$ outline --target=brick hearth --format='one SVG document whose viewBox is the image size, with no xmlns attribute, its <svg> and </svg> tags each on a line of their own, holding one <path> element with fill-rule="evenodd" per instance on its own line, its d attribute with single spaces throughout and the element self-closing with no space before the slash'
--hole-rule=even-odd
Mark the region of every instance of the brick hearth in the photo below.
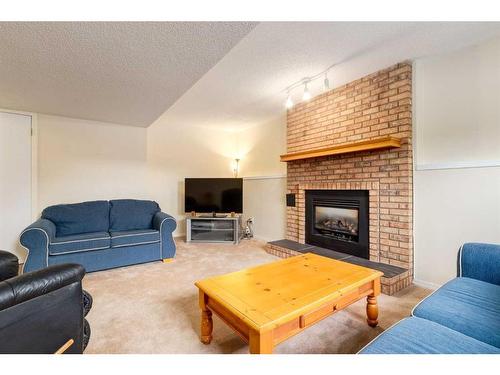
<svg viewBox="0 0 500 375">
<path fill-rule="evenodd" d="M 338 189 L 343 190 L 358 189 L 369 190 L 370 260 L 401 267 L 408 270 L 405 278 L 396 280 L 384 289 L 390 295 L 411 283 L 413 276 L 413 248 L 412 225 L 413 216 L 412 197 L 413 193 L 412 176 L 412 113 L 411 102 L 412 68 L 410 63 L 400 63 L 320 95 L 308 102 L 297 105 L 287 113 L 287 153 L 297 152 L 377 138 L 383 136 L 393 136 L 401 139 L 401 148 L 379 151 L 368 151 L 336 156 L 328 156 L 287 162 L 287 192 L 296 194 L 296 207 L 287 207 L 287 229 L 286 238 L 301 243 L 305 243 L 305 189 Z"/>
<path fill-rule="evenodd" d="M 354 264 L 371 268 L 376 269 L 384 273 L 384 275 L 381 279 L 381 290 L 383 294 L 391 295 L 396 292 L 409 285 L 411 280 L 409 277 L 409 271 L 396 266 L 379 263 L 322 248 L 310 245 L 302 245 L 296 242 L 288 240 L 280 240 L 267 243 L 266 248 L 266 252 L 273 255 L 284 258 L 303 254 L 309 252 Z"/>
</svg>

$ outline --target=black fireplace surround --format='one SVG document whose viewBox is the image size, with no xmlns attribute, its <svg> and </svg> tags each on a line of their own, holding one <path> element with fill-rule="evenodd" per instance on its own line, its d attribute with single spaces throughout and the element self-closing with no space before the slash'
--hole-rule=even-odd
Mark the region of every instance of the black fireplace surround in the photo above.
<svg viewBox="0 0 500 375">
<path fill-rule="evenodd" d="M 306 190 L 305 225 L 305 243 L 364 258 L 369 260 L 369 190 Z"/>
</svg>

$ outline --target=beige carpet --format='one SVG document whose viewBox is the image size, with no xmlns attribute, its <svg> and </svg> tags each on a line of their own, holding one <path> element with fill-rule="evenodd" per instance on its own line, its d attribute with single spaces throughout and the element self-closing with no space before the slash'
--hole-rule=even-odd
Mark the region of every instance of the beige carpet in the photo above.
<svg viewBox="0 0 500 375">
<path fill-rule="evenodd" d="M 188 244 L 179 240 L 175 262 L 169 263 L 157 262 L 88 274 L 84 280 L 84 288 L 94 296 L 94 305 L 88 317 L 93 332 L 86 354 L 105 353 L 247 353 L 248 347 L 236 334 L 215 316 L 213 339 L 210 345 L 202 345 L 199 340 L 199 316 L 197 288 L 192 284 L 197 280 L 210 276 L 239 270 L 243 268 L 274 261 L 280 259 L 265 253 L 263 241 L 244 241 L 237 246 L 222 244 Z M 379 299 L 379 327 L 372 329 L 365 322 L 365 301 L 360 301 L 346 309 L 325 319 L 319 323 L 281 344 L 275 349 L 275 353 L 354 353 L 395 322 L 408 315 L 414 305 L 431 291 L 412 285 L 394 296 L 381 295 Z"/>
</svg>

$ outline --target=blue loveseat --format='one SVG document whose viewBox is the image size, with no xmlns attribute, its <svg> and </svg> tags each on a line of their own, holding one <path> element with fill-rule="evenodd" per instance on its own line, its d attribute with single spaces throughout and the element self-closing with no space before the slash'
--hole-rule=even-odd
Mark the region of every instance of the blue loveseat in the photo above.
<svg viewBox="0 0 500 375">
<path fill-rule="evenodd" d="M 363 354 L 458 354 L 493 353 L 500 354 L 500 245 L 468 243 L 463 245 L 458 254 L 458 274 L 456 278 L 448 282 L 418 304 L 413 310 L 410 317 L 404 319 L 385 331 L 359 352 Z"/>
<path fill-rule="evenodd" d="M 55 264 L 66 263 L 77 263 L 83 265 L 88 272 L 171 258 L 175 256 L 175 245 L 172 234 L 176 227 L 176 222 L 173 217 L 162 212 L 155 201 L 122 199 L 107 201 L 95 201 L 72 204 L 64 204 L 47 207 L 42 213 L 41 218 L 25 229 L 20 236 L 21 245 L 29 252 L 24 267 L 24 272 L 29 272 Z"/>
</svg>

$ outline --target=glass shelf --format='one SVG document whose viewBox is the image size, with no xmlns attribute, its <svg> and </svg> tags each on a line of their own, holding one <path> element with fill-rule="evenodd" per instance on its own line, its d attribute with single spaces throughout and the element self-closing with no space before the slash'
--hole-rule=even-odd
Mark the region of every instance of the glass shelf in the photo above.
<svg viewBox="0 0 500 375">
<path fill-rule="evenodd" d="M 240 221 L 239 217 L 216 218 L 204 217 L 192 217 L 187 219 L 187 242 L 222 242 L 239 243 L 239 229 Z"/>
</svg>

